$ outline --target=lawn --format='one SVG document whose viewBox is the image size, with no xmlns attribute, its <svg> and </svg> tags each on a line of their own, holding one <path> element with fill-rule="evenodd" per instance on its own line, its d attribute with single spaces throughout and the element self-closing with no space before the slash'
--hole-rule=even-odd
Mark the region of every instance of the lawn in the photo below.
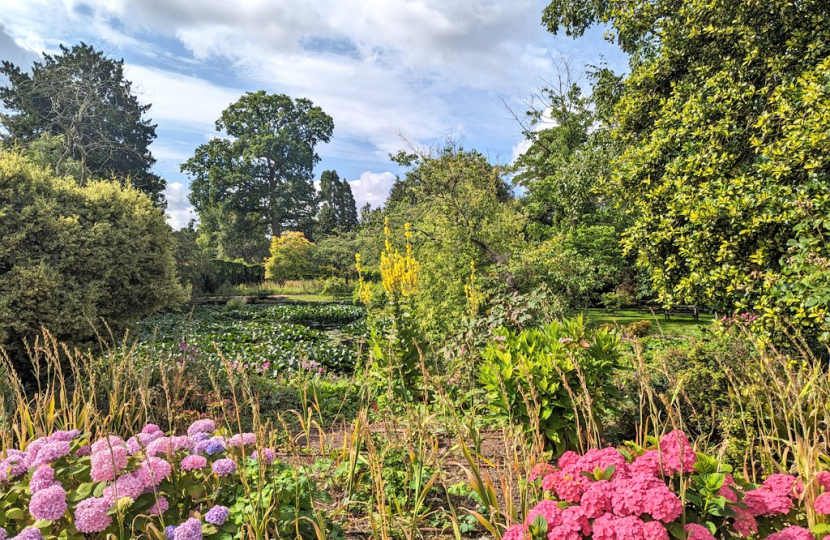
<svg viewBox="0 0 830 540">
<path fill-rule="evenodd" d="M 662 313 L 653 314 L 645 311 L 640 313 L 635 309 L 622 309 L 612 312 L 597 308 L 583 310 L 584 316 L 597 326 L 608 323 L 623 326 L 639 321 L 648 320 L 652 323 L 651 335 L 684 336 L 691 336 L 696 334 L 698 329 L 710 325 L 714 318 L 713 314 L 699 313 L 699 321 L 695 322 L 691 315 L 672 315 L 671 319 L 667 321 Z"/>
</svg>

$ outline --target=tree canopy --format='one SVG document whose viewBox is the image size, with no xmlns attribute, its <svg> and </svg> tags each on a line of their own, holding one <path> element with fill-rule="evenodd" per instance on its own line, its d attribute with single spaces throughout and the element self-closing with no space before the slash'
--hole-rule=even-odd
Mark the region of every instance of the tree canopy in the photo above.
<svg viewBox="0 0 830 540">
<path fill-rule="evenodd" d="M 115 178 L 123 184 L 128 183 L 149 194 L 157 203 L 162 204 L 165 181 L 150 171 L 155 162 L 148 145 L 156 138 L 155 127 L 145 116 L 151 105 L 141 105 L 132 90 L 132 84 L 124 77 L 124 61 L 108 58 L 105 53 L 81 42 L 71 48 L 60 45 L 60 55 L 43 54 L 43 61 L 33 62 L 30 73 L 6 61 L 2 62 L 0 72 L 9 79 L 8 85 L 0 88 L 0 99 L 8 112 L 0 114 L 0 122 L 7 133 L 3 136 L 7 142 L 25 147 L 36 143 L 44 137 L 57 137 L 58 149 L 52 156 L 56 161 L 51 164 L 56 172 L 63 173 L 67 160 L 77 161 L 79 181 L 83 183 L 90 178 Z"/>
<path fill-rule="evenodd" d="M 329 141 L 334 127 L 332 118 L 307 99 L 293 99 L 287 96 L 258 91 L 247 93 L 223 111 L 215 129 L 226 134 L 226 138 L 216 138 L 198 147 L 193 157 L 183 164 L 181 169 L 192 178 L 190 199 L 203 222 L 202 233 L 221 255 L 235 257 L 234 244 L 225 238 L 243 237 L 253 241 L 267 252 L 267 236 L 279 237 L 285 229 L 310 232 L 317 209 L 317 198 L 313 183 L 313 169 L 320 159 L 316 151 L 316 145 Z"/>
<path fill-rule="evenodd" d="M 321 204 L 318 216 L 318 230 L 323 235 L 339 232 L 347 232 L 355 228 L 358 223 L 358 215 L 355 200 L 349 182 L 344 179 L 340 179 L 336 171 L 322 171 L 320 183 L 320 196 Z"/>
<path fill-rule="evenodd" d="M 614 114 L 615 135 L 624 150 L 615 162 L 610 189 L 621 195 L 636 221 L 626 234 L 625 245 L 647 271 L 664 303 L 701 302 L 722 310 L 755 310 L 771 318 L 783 318 L 808 325 L 830 323 L 827 266 L 820 262 L 826 257 L 823 197 L 830 187 L 828 94 L 830 44 L 829 5 L 819 0 L 801 2 L 730 0 L 714 4 L 701 0 L 639 0 L 633 3 L 611 0 L 589 4 L 583 11 L 575 8 L 579 2 L 556 0 L 545 11 L 545 21 L 551 29 L 577 34 L 596 20 L 610 23 L 615 40 L 632 54 L 631 67 Z"/>
</svg>

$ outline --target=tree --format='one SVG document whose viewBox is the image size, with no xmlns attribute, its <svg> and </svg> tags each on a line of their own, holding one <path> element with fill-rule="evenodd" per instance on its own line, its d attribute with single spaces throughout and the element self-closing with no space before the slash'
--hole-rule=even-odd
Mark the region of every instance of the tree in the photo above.
<svg viewBox="0 0 830 540">
<path fill-rule="evenodd" d="M 157 311 L 175 307 L 188 299 L 188 294 L 177 278 L 173 237 L 161 211 L 146 194 L 134 188 L 107 181 L 90 181 L 80 187 L 74 179 L 56 177 L 49 171 L 36 166 L 17 153 L 0 152 L 0 236 L 3 240 L 0 250 L 0 345 L 20 351 L 22 339 L 35 336 L 43 325 L 61 340 L 78 343 L 107 333 L 105 323 L 116 332 Z"/>
<path fill-rule="evenodd" d="M 270 256 L 265 262 L 266 279 L 276 281 L 281 284 L 288 280 L 309 278 L 313 272 L 315 245 L 305 238 L 302 232 L 294 231 L 285 231 L 280 236 L 272 238 L 270 250 Z"/>
<path fill-rule="evenodd" d="M 331 234 L 335 232 L 349 232 L 358 225 L 358 218 L 355 200 L 349 183 L 344 179 L 340 179 L 336 171 L 324 171 L 321 176 L 320 198 L 322 202 L 318 216 L 318 230 L 324 235 Z"/>
<path fill-rule="evenodd" d="M 622 48 L 632 54 L 631 69 L 615 111 L 615 135 L 625 149 L 615 163 L 612 188 L 627 200 L 637 220 L 626 234 L 626 246 L 648 272 L 664 303 L 699 302 L 724 310 L 756 310 L 770 321 L 783 319 L 820 327 L 825 334 L 830 323 L 830 295 L 826 294 L 830 271 L 825 263 L 824 197 L 830 188 L 830 119 L 827 115 L 830 38 L 828 2 L 818 0 L 800 2 L 735 0 L 713 3 L 702 0 L 605 0 L 579 12 L 574 0 L 557 0 L 545 10 L 548 27 L 578 34 L 594 21 L 608 22 Z"/>
<path fill-rule="evenodd" d="M 60 142 L 60 151 L 54 155 L 56 162 L 51 164 L 59 173 L 68 159 L 79 163 L 81 184 L 92 178 L 113 178 L 124 184 L 130 184 L 149 194 L 157 204 L 164 204 L 165 181 L 150 171 L 155 161 L 148 147 L 156 136 L 154 125 L 144 118 L 151 105 L 140 105 L 124 75 L 124 61 L 110 59 L 102 52 L 82 43 L 71 48 L 60 45 L 60 55 L 43 54 L 43 62 L 34 62 L 29 73 L 6 61 L 2 62 L 0 72 L 10 80 L 8 86 L 0 88 L 0 99 L 8 112 L 0 114 L 0 122 L 7 133 L 3 139 L 25 147 L 35 143 L 45 136 L 57 136 Z"/>
<path fill-rule="evenodd" d="M 333 130 L 333 119 L 307 99 L 258 92 L 247 93 L 223 111 L 215 130 L 225 132 L 228 138 L 216 138 L 198 147 L 193 156 L 181 168 L 192 178 L 190 199 L 200 217 L 210 214 L 213 218 L 203 222 L 203 234 L 211 238 L 218 251 L 228 251 L 228 247 L 222 237 L 232 231 L 231 237 L 245 238 L 259 245 L 266 244 L 267 235 L 277 238 L 287 229 L 309 232 L 318 207 L 313 182 L 313 169 L 319 158 L 315 150 L 317 144 L 329 141 Z"/>
</svg>

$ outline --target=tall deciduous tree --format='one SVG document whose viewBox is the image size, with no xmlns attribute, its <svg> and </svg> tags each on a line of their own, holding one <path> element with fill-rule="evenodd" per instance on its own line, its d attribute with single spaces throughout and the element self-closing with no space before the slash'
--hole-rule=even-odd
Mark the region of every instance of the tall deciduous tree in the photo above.
<svg viewBox="0 0 830 540">
<path fill-rule="evenodd" d="M 318 229 L 324 235 L 336 232 L 348 232 L 358 225 L 358 215 L 355 200 L 349 183 L 344 179 L 340 179 L 336 171 L 324 171 L 321 176 L 321 184 L 320 193 L 321 205 L 318 217 Z"/>
<path fill-rule="evenodd" d="M 181 166 L 192 179 L 190 199 L 200 216 L 208 214 L 215 218 L 203 224 L 203 234 L 219 239 L 218 251 L 230 254 L 233 248 L 221 244 L 222 237 L 246 238 L 267 248 L 267 236 L 278 237 L 287 229 L 309 232 L 317 207 L 316 195 L 313 183 L 313 167 L 320 161 L 315 146 L 330 140 L 334 125 L 332 118 L 306 98 L 293 99 L 285 95 L 267 94 L 264 90 L 246 94 L 223 111 L 215 130 L 226 133 L 227 138 L 216 138 L 196 149 L 194 156 Z"/>
<path fill-rule="evenodd" d="M 158 205 L 164 201 L 162 193 L 166 182 L 150 170 L 155 162 L 148 145 L 156 138 L 155 127 L 145 116 L 151 105 L 140 105 L 129 81 L 124 78 L 124 59 L 116 61 L 88 45 L 82 43 L 69 48 L 62 45 L 58 55 L 43 54 L 43 62 L 34 62 L 30 73 L 4 60 L 0 72 L 9 79 L 8 85 L 0 89 L 0 99 L 8 112 L 0 115 L 6 141 L 27 147 L 45 137 L 57 137 L 60 144 L 52 168 L 61 173 L 67 161 L 78 162 L 81 184 L 91 177 L 115 178 L 124 183 L 129 183 L 150 195 Z"/>
<path fill-rule="evenodd" d="M 616 40 L 632 55 L 631 69 L 615 112 L 616 136 L 626 149 L 615 163 L 614 188 L 638 209 L 634 226 L 627 232 L 627 245 L 650 275 L 664 302 L 703 302 L 724 309 L 754 309 L 771 319 L 782 317 L 819 328 L 830 339 L 830 271 L 826 238 L 830 161 L 830 5 L 824 0 L 726 0 L 714 3 L 704 0 L 605 0 L 586 4 L 577 0 L 556 0 L 548 6 L 544 16 L 549 28 L 579 35 L 594 21 L 610 23 Z"/>
</svg>

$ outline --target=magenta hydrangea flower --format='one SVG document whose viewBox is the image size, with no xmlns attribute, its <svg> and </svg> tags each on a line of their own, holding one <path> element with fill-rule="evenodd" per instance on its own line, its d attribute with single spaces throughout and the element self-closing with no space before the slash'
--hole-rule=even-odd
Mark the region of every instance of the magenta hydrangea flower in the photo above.
<svg viewBox="0 0 830 540">
<path fill-rule="evenodd" d="M 103 490 L 102 497 L 107 500 L 110 504 L 114 505 L 119 499 L 126 497 L 135 500 L 145 491 L 145 485 L 139 478 L 132 474 L 123 474 L 118 477 L 114 483 L 108 486 Z"/>
<path fill-rule="evenodd" d="M 224 506 L 217 505 L 211 508 L 205 515 L 205 520 L 206 522 L 217 526 L 222 525 L 226 521 L 229 516 L 229 509 Z"/>
<path fill-rule="evenodd" d="M 554 467 L 548 463 L 538 463 L 533 467 L 529 476 L 529 480 L 532 482 L 538 479 L 538 478 L 542 478 L 554 471 Z"/>
<path fill-rule="evenodd" d="M 224 458 L 218 460 L 212 464 L 212 471 L 218 476 L 222 477 L 227 476 L 236 472 L 237 466 L 235 462 L 231 459 Z"/>
<path fill-rule="evenodd" d="M 527 532 L 527 527 L 523 525 L 514 525 L 506 530 L 502 536 L 502 540 L 529 540 L 529 536 Z"/>
<path fill-rule="evenodd" d="M 215 422 L 210 419 L 201 419 L 192 423 L 189 427 L 187 431 L 187 435 L 192 437 L 198 433 L 213 433 L 216 429 Z"/>
<path fill-rule="evenodd" d="M 770 476 L 764 481 L 763 486 L 773 492 L 793 498 L 799 498 L 804 490 L 802 481 L 793 475 L 776 473 Z"/>
<path fill-rule="evenodd" d="M 95 445 L 93 445 L 93 452 L 91 458 L 91 477 L 94 482 L 107 481 L 112 481 L 126 467 L 128 458 L 128 452 L 126 447 L 122 445 L 118 445 L 110 447 L 104 446 L 99 446 L 100 450 L 96 450 Z"/>
<path fill-rule="evenodd" d="M 798 526 L 789 526 L 781 531 L 769 535 L 766 540 L 814 540 L 814 537 L 810 531 L 805 528 Z"/>
<path fill-rule="evenodd" d="M 667 530 L 664 525 L 657 521 L 651 521 L 643 524 L 643 534 L 645 540 L 669 540 L 669 535 Z"/>
<path fill-rule="evenodd" d="M 161 484 L 162 481 L 170 476 L 172 469 L 170 463 L 158 457 L 150 457 L 141 464 L 141 465 L 133 474 L 144 484 L 145 489 L 155 487 Z"/>
<path fill-rule="evenodd" d="M 33 494 L 43 489 L 51 487 L 60 484 L 54 480 L 55 476 L 55 471 L 50 465 L 42 465 L 35 470 L 30 480 L 29 484 L 30 492 Z"/>
<path fill-rule="evenodd" d="M 66 492 L 61 485 L 55 485 L 40 490 L 32 495 L 29 505 L 29 510 L 32 516 L 36 519 L 41 519 L 51 521 L 59 520 L 65 513 L 67 509 Z"/>
<path fill-rule="evenodd" d="M 685 524 L 685 530 L 687 534 L 687 540 L 715 540 L 714 536 L 711 533 L 708 528 L 702 525 L 697 524 L 693 523 Z"/>
<path fill-rule="evenodd" d="M 602 515 L 611 511 L 611 497 L 612 491 L 610 483 L 605 480 L 591 483 L 582 495 L 580 504 L 589 518 L 594 519 Z"/>
<path fill-rule="evenodd" d="M 89 498 L 80 502 L 75 511 L 75 526 L 81 533 L 92 533 L 104 531 L 112 522 L 113 517 L 107 514 L 110 504 L 104 498 Z"/>
<path fill-rule="evenodd" d="M 818 473 L 816 478 L 818 483 L 822 487 L 826 490 L 830 490 L 830 472 L 823 471 Z"/>
<path fill-rule="evenodd" d="M 814 508 L 817 514 L 825 515 L 830 514 L 830 492 L 824 492 L 817 497 L 814 502 Z"/>
<path fill-rule="evenodd" d="M 537 504 L 534 508 L 529 511 L 526 517 L 525 524 L 530 526 L 538 516 L 542 516 L 548 524 L 549 528 L 559 524 L 559 520 L 561 512 L 556 502 L 548 499 L 544 499 Z"/>
<path fill-rule="evenodd" d="M 661 465 L 661 459 L 660 452 L 653 450 L 648 450 L 638 457 L 632 463 L 628 465 L 628 469 L 631 474 L 646 474 L 658 477 L 662 476 Z"/>
<path fill-rule="evenodd" d="M 186 457 L 182 460 L 180 464 L 181 470 L 185 471 L 196 470 L 203 468 L 207 465 L 207 458 L 197 454 L 193 454 Z"/>
<path fill-rule="evenodd" d="M 681 472 L 686 473 L 691 473 L 697 459 L 694 450 L 688 440 L 687 436 L 681 430 L 675 430 L 663 436 L 659 446 L 663 461 L 663 470 L 669 474 Z"/>
<path fill-rule="evenodd" d="M 642 540 L 644 537 L 644 523 L 638 518 L 633 516 L 619 517 L 612 514 L 605 514 L 593 521 L 593 540 Z"/>
<path fill-rule="evenodd" d="M 148 510 L 149 515 L 154 516 L 162 515 L 161 514 L 169 509 L 169 502 L 164 496 L 159 496 L 153 506 Z"/>
<path fill-rule="evenodd" d="M 194 518 L 189 518 L 189 519 L 174 529 L 174 540 L 202 540 L 202 530 L 200 521 Z"/>
</svg>

